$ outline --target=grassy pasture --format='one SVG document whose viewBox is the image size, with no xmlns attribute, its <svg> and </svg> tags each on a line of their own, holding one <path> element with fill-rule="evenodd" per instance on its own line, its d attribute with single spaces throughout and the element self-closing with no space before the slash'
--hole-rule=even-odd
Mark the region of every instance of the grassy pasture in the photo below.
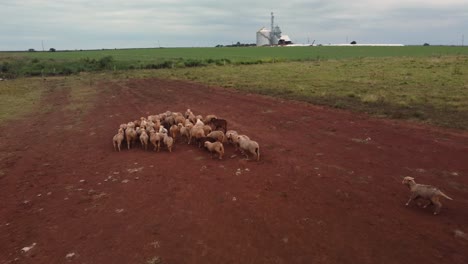
<svg viewBox="0 0 468 264">
<path fill-rule="evenodd" d="M 361 57 L 395 57 L 393 56 L 419 57 L 453 55 L 468 55 L 468 47 L 450 46 L 424 46 L 382 47 L 367 47 L 361 46 L 351 47 L 329 46 L 315 46 L 313 47 L 241 47 L 219 48 L 168 48 L 99 50 L 44 52 L 0 52 L 0 59 L 3 57 L 22 57 L 42 59 L 65 60 L 70 61 L 87 58 L 94 59 L 99 59 L 106 56 L 111 56 L 117 61 L 136 61 L 147 62 L 161 60 L 180 59 L 198 59 L 202 60 L 211 59 L 228 59 L 235 62 L 270 59 L 285 60 L 337 59 Z"/>
<path fill-rule="evenodd" d="M 162 69 L 155 71 L 137 71 L 133 77 L 153 77 L 179 79 L 187 80 L 250 92 L 309 102 L 311 103 L 373 114 L 378 116 L 402 119 L 412 119 L 447 127 L 468 129 L 468 56 L 458 56 L 456 57 L 423 57 L 419 58 L 397 57 L 383 59 L 379 58 L 356 58 L 337 60 L 298 62 L 283 62 L 270 64 L 217 66 L 193 68 L 167 69 Z"/>
<path fill-rule="evenodd" d="M 234 60 L 234 55 L 254 60 L 259 58 L 263 62 L 246 65 L 239 63 L 221 64 L 217 63 L 188 66 L 163 67 L 160 69 L 122 70 L 118 67 L 109 67 L 108 63 L 123 63 L 126 57 L 133 52 L 142 52 L 146 50 L 128 50 L 84 51 L 83 54 L 95 54 L 96 58 L 103 55 L 110 55 L 114 59 L 107 61 L 85 58 L 100 74 L 92 73 L 82 74 L 66 77 L 48 78 L 47 83 L 54 82 L 60 87 L 71 89 L 70 93 L 73 98 L 69 110 L 83 112 L 92 105 L 92 100 L 97 95 L 94 84 L 101 79 L 113 79 L 117 82 L 127 78 L 165 78 L 187 80 L 250 92 L 263 94 L 367 113 L 379 116 L 402 119 L 411 119 L 446 127 L 468 129 L 468 54 L 464 53 L 468 48 L 458 47 L 299 47 L 283 48 L 230 48 L 182 49 L 150 49 L 143 57 L 157 59 L 156 52 L 163 52 L 165 57 L 180 56 L 186 62 L 201 55 L 205 50 L 204 58 L 216 58 L 209 56 L 229 57 Z M 46 94 L 47 89 L 40 78 L 20 78 L 0 83 L 0 91 L 1 111 L 0 122 L 18 117 L 22 113 L 32 111 L 34 103 Z M 36 61 L 35 64 L 59 60 L 59 56 L 78 56 L 81 52 L 35 52 L 22 54 L 19 60 Z M 62 61 L 68 68 L 82 59 L 67 59 L 63 57 Z M 14 64 L 16 53 L 1 53 L 0 60 L 6 55 Z M 301 59 L 294 59 L 292 53 L 310 51 L 310 56 L 303 53 Z M 279 52 L 288 59 L 277 59 L 267 52 Z M 45 56 L 32 58 L 26 56 Z M 248 52 L 255 54 L 249 57 Z"/>
<path fill-rule="evenodd" d="M 171 68 L 182 68 L 215 65 L 238 64 L 257 64 L 290 61 L 309 61 L 339 59 L 378 57 L 431 57 L 468 55 L 468 47 L 428 46 L 382 47 L 364 47 L 360 46 L 352 47 L 318 46 L 316 47 L 254 47 L 220 48 L 168 48 L 146 49 L 108 50 L 80 51 L 38 52 L 0 52 L 0 78 L 14 78 L 24 76 L 41 76 L 68 75 L 86 71 L 89 72 L 107 70 L 150 69 Z"/>
</svg>

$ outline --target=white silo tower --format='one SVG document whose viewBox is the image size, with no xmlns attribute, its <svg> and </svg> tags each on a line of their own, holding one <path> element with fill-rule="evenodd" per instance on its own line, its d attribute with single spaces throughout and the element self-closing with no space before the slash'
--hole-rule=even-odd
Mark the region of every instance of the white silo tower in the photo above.
<svg viewBox="0 0 468 264">
<path fill-rule="evenodd" d="M 257 31 L 256 36 L 256 46 L 264 46 L 271 45 L 270 34 L 271 36 L 271 31 L 267 29 L 264 27 L 263 27 Z"/>
<path fill-rule="evenodd" d="M 256 45 L 258 46 L 273 45 L 277 45 L 281 38 L 282 34 L 281 30 L 278 25 L 274 26 L 274 14 L 275 13 L 271 12 L 271 29 L 267 29 L 264 27 L 257 31 L 256 38 Z"/>
</svg>

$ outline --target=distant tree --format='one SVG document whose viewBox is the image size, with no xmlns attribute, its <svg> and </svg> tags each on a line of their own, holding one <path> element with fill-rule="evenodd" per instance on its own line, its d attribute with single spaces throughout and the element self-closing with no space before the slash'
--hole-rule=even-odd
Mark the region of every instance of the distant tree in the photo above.
<svg viewBox="0 0 468 264">
<path fill-rule="evenodd" d="M 430 44 L 428 43 L 424 43 L 423 46 L 430 46 Z"/>
<path fill-rule="evenodd" d="M 56 49 L 55 48 L 51 48 L 50 47 L 49 52 L 56 52 Z"/>
<path fill-rule="evenodd" d="M 357 44 L 357 42 L 356 41 L 353 41 L 349 44 L 355 45 L 353 44 Z"/>
<path fill-rule="evenodd" d="M 28 48 L 28 52 L 35 52 L 35 49 L 31 49 L 33 48 L 29 49 Z"/>
</svg>

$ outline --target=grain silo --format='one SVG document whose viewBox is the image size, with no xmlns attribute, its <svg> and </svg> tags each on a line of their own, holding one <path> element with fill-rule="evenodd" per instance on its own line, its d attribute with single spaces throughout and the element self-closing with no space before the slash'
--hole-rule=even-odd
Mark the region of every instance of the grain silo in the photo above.
<svg viewBox="0 0 468 264">
<path fill-rule="evenodd" d="M 272 32 L 264 27 L 263 27 L 257 31 L 256 36 L 256 46 L 266 46 L 271 45 L 270 37 L 271 33 Z"/>
<path fill-rule="evenodd" d="M 274 26 L 274 14 L 272 11 L 271 16 L 271 29 L 267 29 L 264 27 L 257 31 L 256 38 L 256 44 L 257 46 L 278 45 L 280 40 L 282 39 L 282 34 L 281 30 L 278 25 Z"/>
</svg>

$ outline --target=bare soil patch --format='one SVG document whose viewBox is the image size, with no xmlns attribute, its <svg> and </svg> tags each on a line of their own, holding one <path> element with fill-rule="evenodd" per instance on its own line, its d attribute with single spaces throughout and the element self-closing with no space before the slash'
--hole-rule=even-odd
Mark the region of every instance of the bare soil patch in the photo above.
<svg viewBox="0 0 468 264">
<path fill-rule="evenodd" d="M 461 263 L 468 263 L 467 239 L 468 227 L 468 133 L 442 129 L 405 122 L 377 119 L 349 112 L 185 82 L 152 79 L 99 83 L 100 94 L 96 105 L 83 119 L 67 109 L 69 89 L 52 89 L 40 105 L 51 108 L 48 112 L 10 123 L 0 129 L 0 263 Z M 211 159 L 208 151 L 177 141 L 172 153 L 165 151 L 158 153 L 135 148 L 118 153 L 113 151 L 112 138 L 120 123 L 168 110 L 183 111 L 187 108 L 198 114 L 215 114 L 228 120 L 228 128 L 249 136 L 260 143 L 261 161 L 243 160 L 232 146 L 226 146 L 225 160 Z M 402 176 L 414 176 L 417 182 L 438 186 L 455 201 L 442 201 L 444 206 L 439 216 L 432 216 L 432 208 L 423 209 L 415 203 L 409 207 L 404 207 L 410 192 L 401 184 Z"/>
</svg>

